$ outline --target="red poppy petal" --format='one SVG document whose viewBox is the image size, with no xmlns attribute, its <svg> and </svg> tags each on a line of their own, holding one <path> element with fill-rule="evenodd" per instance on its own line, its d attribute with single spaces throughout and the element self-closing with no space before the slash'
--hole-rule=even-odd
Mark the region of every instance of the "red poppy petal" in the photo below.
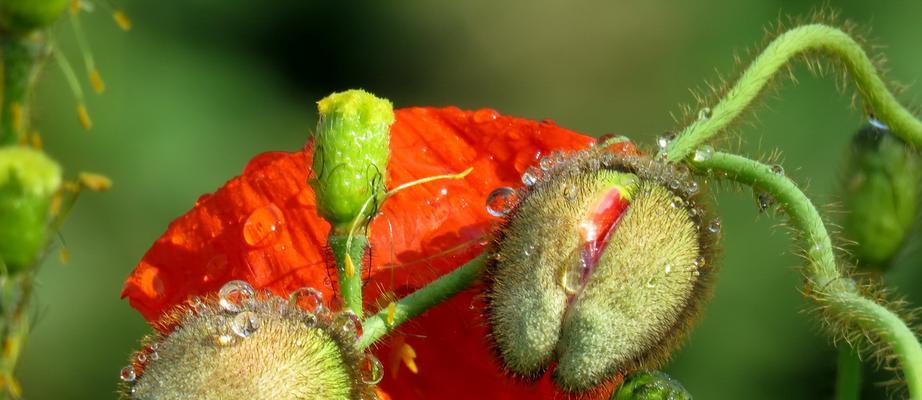
<svg viewBox="0 0 922 400">
<path fill-rule="evenodd" d="M 502 116 L 492 110 L 464 111 L 454 108 L 411 108 L 396 110 L 396 121 L 391 130 L 391 160 L 387 168 L 390 187 L 432 176 L 457 173 L 473 167 L 472 173 L 462 180 L 440 180 L 403 190 L 386 201 L 381 214 L 371 225 L 372 258 L 371 283 L 365 289 L 365 300 L 372 304 L 381 291 L 410 292 L 482 252 L 480 241 L 496 218 L 485 212 L 486 196 L 496 187 L 521 185 L 520 175 L 541 157 L 555 150 L 570 150 L 588 147 L 593 139 L 548 123 Z M 174 221 L 146 254 L 126 282 L 122 295 L 152 323 L 167 309 L 193 296 L 216 291 L 228 280 L 240 279 L 283 296 L 301 286 L 312 286 L 324 292 L 328 303 L 333 293 L 331 277 L 322 252 L 330 226 L 317 215 L 313 191 L 307 184 L 311 148 L 291 153 L 265 153 L 251 160 L 241 176 L 234 178 L 213 194 L 202 196 L 191 211 Z M 500 373 L 484 343 L 485 330 L 477 308 L 470 309 L 471 293 L 451 300 L 409 323 L 405 330 L 422 336 L 405 339 L 417 349 L 420 372 L 417 376 L 406 371 L 396 379 L 388 378 L 383 385 L 397 398 L 453 398 L 475 387 L 477 392 L 496 393 L 497 399 L 545 393 L 552 389 L 546 382 L 535 386 L 511 385 Z M 386 346 L 377 351 L 383 358 Z"/>
</svg>

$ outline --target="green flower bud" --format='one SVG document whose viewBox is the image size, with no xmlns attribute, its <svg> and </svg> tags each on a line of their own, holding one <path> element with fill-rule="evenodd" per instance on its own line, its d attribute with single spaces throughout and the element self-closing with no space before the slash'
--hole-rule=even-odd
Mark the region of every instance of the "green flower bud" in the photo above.
<svg viewBox="0 0 922 400">
<path fill-rule="evenodd" d="M 319 213 L 332 224 L 335 231 L 346 232 L 353 221 L 369 217 L 380 205 L 386 192 L 386 169 L 389 156 L 389 129 L 395 118 L 391 102 L 361 90 L 350 90 L 345 92 L 335 93 L 318 102 L 320 116 L 314 142 L 313 171 L 314 177 L 310 182 L 316 193 Z"/>
<path fill-rule="evenodd" d="M 15 146 L 0 148 L 0 260 L 10 272 L 24 270 L 32 265 L 46 244 L 50 200 L 61 186 L 61 171 L 58 164 L 39 151 L 26 147 Z"/>
<path fill-rule="evenodd" d="M 518 196 L 523 199 L 509 214 L 492 248 L 493 256 L 488 267 L 488 319 L 497 352 L 508 373 L 527 378 L 541 377 L 553 364 L 553 380 L 562 390 L 577 394 L 587 393 L 624 374 L 661 365 L 684 336 L 708 294 L 713 273 L 712 250 L 719 231 L 719 221 L 708 218 L 699 204 L 700 187 L 684 172 L 645 157 L 621 156 L 599 149 L 573 154 Z"/>
<path fill-rule="evenodd" d="M 922 164 L 918 155 L 902 141 L 882 126 L 868 126 L 857 133 L 851 144 L 851 156 L 846 168 L 844 201 L 846 214 L 843 224 L 845 237 L 858 243 L 852 250 L 860 268 L 875 270 L 884 270 L 902 247 L 918 215 L 920 182 L 922 178 Z"/>
<path fill-rule="evenodd" d="M 0 30 L 6 31 L 15 35 L 22 35 L 47 26 L 54 22 L 64 11 L 71 2 L 68 0 L 3 0 L 0 4 Z"/>
<path fill-rule="evenodd" d="M 310 288 L 302 288 L 292 294 L 292 299 L 285 300 L 264 291 L 257 291 L 244 281 L 229 281 L 220 291 L 218 295 L 192 299 L 167 313 L 157 324 L 159 330 L 167 334 L 155 334 L 143 340 L 145 347 L 133 355 L 129 364 L 121 372 L 123 398 L 135 400 L 241 400 L 264 399 L 308 400 L 321 399 L 344 400 L 374 399 L 374 386 L 383 378 L 383 368 L 375 356 L 358 351 L 354 343 L 362 328 L 352 312 L 331 313 L 324 307 L 320 292 Z"/>
<path fill-rule="evenodd" d="M 610 400 L 691 400 L 692 396 L 680 383 L 661 371 L 643 371 L 632 375 L 627 378 L 624 383 L 614 394 Z"/>
</svg>

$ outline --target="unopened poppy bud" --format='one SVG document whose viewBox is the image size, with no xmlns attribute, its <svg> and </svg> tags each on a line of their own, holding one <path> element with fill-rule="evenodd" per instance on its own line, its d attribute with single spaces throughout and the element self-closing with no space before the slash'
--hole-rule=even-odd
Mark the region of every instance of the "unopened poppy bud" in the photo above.
<svg viewBox="0 0 922 400">
<path fill-rule="evenodd" d="M 194 298 L 168 312 L 156 325 L 161 332 L 145 339 L 143 349 L 133 354 L 129 365 L 122 369 L 123 396 L 135 400 L 168 400 L 195 399 L 199 400 L 308 399 L 362 400 L 374 398 L 374 386 L 383 378 L 383 366 L 374 356 L 357 350 L 355 342 L 362 326 L 351 312 L 330 313 L 325 307 L 320 292 L 311 288 L 299 289 L 287 300 L 253 288 L 244 281 L 229 281 L 218 294 L 202 298 Z"/>
<path fill-rule="evenodd" d="M 846 168 L 843 196 L 846 214 L 843 224 L 845 236 L 858 244 L 851 249 L 860 268 L 871 270 L 884 270 L 901 249 L 918 215 L 920 182 L 922 178 L 922 164 L 918 155 L 901 140 L 892 134 L 886 127 L 875 121 L 876 125 L 871 125 L 858 132 L 852 141 L 850 158 Z"/>
<path fill-rule="evenodd" d="M 22 35 L 42 28 L 51 24 L 61 15 L 71 2 L 70 0 L 3 0 L 0 4 L 0 29 L 15 35 Z"/>
<path fill-rule="evenodd" d="M 580 394 L 594 390 L 628 373 L 661 365 L 693 323 L 708 292 L 715 269 L 711 253 L 719 231 L 719 221 L 709 218 L 700 203 L 701 190 L 686 172 L 646 157 L 617 154 L 599 148 L 570 155 L 517 196 L 523 199 L 508 214 L 492 248 L 493 256 L 488 271 L 488 319 L 497 352 L 508 373 L 534 379 L 553 366 L 552 379 L 563 391 Z"/>
<path fill-rule="evenodd" d="M 391 102 L 361 90 L 350 90 L 330 95 L 317 103 L 320 116 L 314 140 L 313 173 L 311 184 L 316 193 L 319 213 L 332 224 L 335 231 L 346 232 L 353 221 L 368 217 L 377 209 L 386 194 L 385 174 L 389 155 L 389 130 L 395 118 Z"/>
<path fill-rule="evenodd" d="M 633 374 L 626 378 L 624 383 L 615 393 L 610 400 L 691 400 L 692 396 L 680 383 L 665 373 L 658 371 L 643 371 Z"/>
<path fill-rule="evenodd" d="M 62 179 L 59 165 L 41 152 L 31 148 L 22 146 L 0 147 L 0 263 L 5 264 L 8 271 L 17 271 L 27 268 L 33 264 L 46 244 L 48 222 L 51 199 L 61 186 Z"/>
</svg>

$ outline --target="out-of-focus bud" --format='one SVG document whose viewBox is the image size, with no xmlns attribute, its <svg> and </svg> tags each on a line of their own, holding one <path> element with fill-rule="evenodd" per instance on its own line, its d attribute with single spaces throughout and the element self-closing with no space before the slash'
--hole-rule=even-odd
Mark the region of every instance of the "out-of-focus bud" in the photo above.
<svg viewBox="0 0 922 400">
<path fill-rule="evenodd" d="M 46 243 L 50 203 L 52 197 L 61 185 L 61 171 L 59 165 L 41 152 L 28 147 L 13 146 L 0 149 L 0 259 L 10 272 L 20 271 L 32 265 Z"/>
<path fill-rule="evenodd" d="M 846 167 L 844 203 L 847 214 L 843 223 L 845 237 L 858 243 L 852 250 L 860 269 L 881 271 L 887 268 L 894 257 L 901 249 L 918 214 L 920 179 L 922 175 L 922 164 L 917 154 L 879 122 L 873 120 L 871 125 L 858 132 L 852 141 L 850 159 Z"/>
<path fill-rule="evenodd" d="M 71 2 L 70 0 L 3 0 L 0 4 L 0 29 L 15 35 L 23 35 L 50 25 L 61 15 Z"/>
<path fill-rule="evenodd" d="M 661 371 L 642 371 L 627 377 L 624 383 L 614 394 L 610 400 L 691 400 L 692 396 L 680 383 Z"/>
<path fill-rule="evenodd" d="M 334 232 L 345 233 L 349 230 L 353 221 L 369 217 L 378 208 L 386 192 L 385 180 L 387 163 L 389 158 L 389 138 L 390 126 L 395 120 L 392 103 L 361 90 L 350 90 L 330 95 L 317 103 L 320 116 L 314 142 L 313 171 L 314 177 L 310 182 L 316 193 L 319 213 L 333 225 Z"/>
</svg>

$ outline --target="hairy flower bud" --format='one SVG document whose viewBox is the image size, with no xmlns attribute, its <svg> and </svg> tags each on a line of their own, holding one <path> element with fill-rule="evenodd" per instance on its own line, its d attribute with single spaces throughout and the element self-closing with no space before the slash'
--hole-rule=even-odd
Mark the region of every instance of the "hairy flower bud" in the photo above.
<svg viewBox="0 0 922 400">
<path fill-rule="evenodd" d="M 497 353 L 510 374 L 535 379 L 553 366 L 553 380 L 564 391 L 583 394 L 635 370 L 654 368 L 665 360 L 694 320 L 710 286 L 714 270 L 712 254 L 720 223 L 707 217 L 698 200 L 699 187 L 685 172 L 645 157 L 619 155 L 601 148 L 572 154 L 519 194 L 522 199 L 509 214 L 493 246 L 494 255 L 489 268 L 488 316 Z"/>
<path fill-rule="evenodd" d="M 350 311 L 331 314 L 324 306 L 320 292 L 310 288 L 298 289 L 287 302 L 264 291 L 257 291 L 243 281 L 231 281 L 224 286 L 217 296 L 193 299 L 171 311 L 156 324 L 161 332 L 145 339 L 145 347 L 133 355 L 130 365 L 121 370 L 121 378 L 124 382 L 124 398 L 143 400 L 241 400 L 264 399 L 284 400 L 357 399 L 375 399 L 374 385 L 381 380 L 383 372 L 381 364 L 373 355 L 359 352 L 354 344 L 362 326 Z"/>
<path fill-rule="evenodd" d="M 858 243 L 852 250 L 860 268 L 884 270 L 902 247 L 918 214 L 920 182 L 922 178 L 922 162 L 914 150 L 879 123 L 864 128 L 855 135 L 851 145 L 851 157 L 846 167 L 844 203 L 847 212 L 843 224 L 844 232 L 847 238 Z"/>
<path fill-rule="evenodd" d="M 345 92 L 335 93 L 318 102 L 320 116 L 314 142 L 313 173 L 311 184 L 316 193 L 319 213 L 332 224 L 335 230 L 346 231 L 354 220 L 368 217 L 378 208 L 386 192 L 385 173 L 389 155 L 389 141 L 390 127 L 395 118 L 391 103 L 361 90 L 350 90 Z"/>
<path fill-rule="evenodd" d="M 27 147 L 15 146 L 0 148 L 0 264 L 5 264 L 7 271 L 19 271 L 32 265 L 46 244 L 50 202 L 53 195 L 61 187 L 61 171 L 59 165 L 41 152 Z"/>
<path fill-rule="evenodd" d="M 18 35 L 24 34 L 47 26 L 54 22 L 64 11 L 71 2 L 68 0 L 3 0 L 0 4 L 0 29 Z"/>
</svg>

